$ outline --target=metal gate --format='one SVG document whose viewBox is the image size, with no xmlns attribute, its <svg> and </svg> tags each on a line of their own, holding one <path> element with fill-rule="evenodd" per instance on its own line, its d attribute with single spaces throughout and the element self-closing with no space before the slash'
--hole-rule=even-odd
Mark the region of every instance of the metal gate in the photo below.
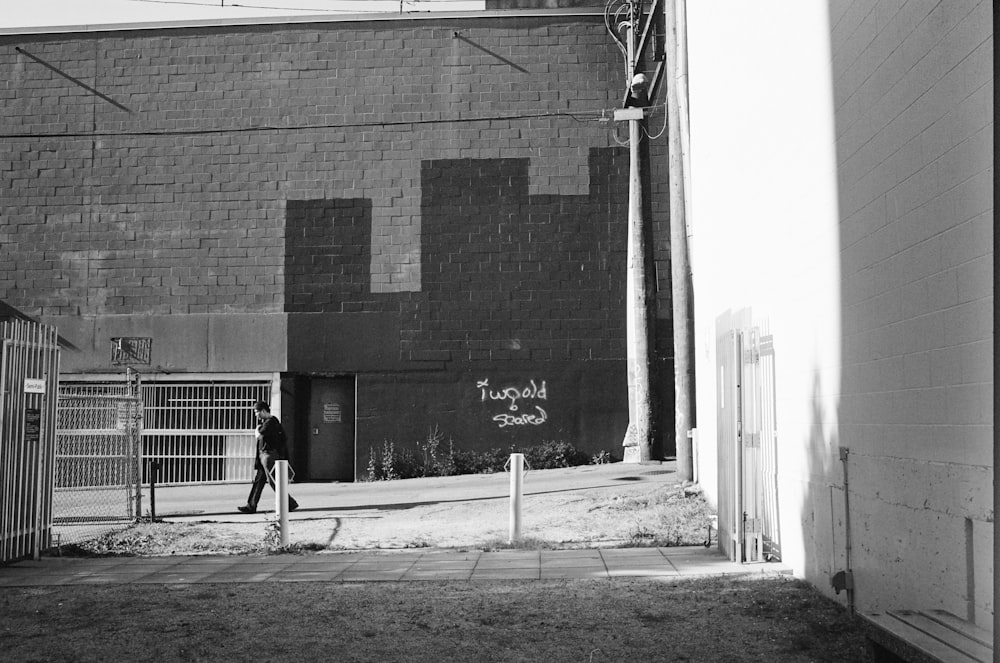
<svg viewBox="0 0 1000 663">
<path fill-rule="evenodd" d="M 53 456 L 55 443 L 56 396 L 58 388 L 59 353 L 57 332 L 54 328 L 21 320 L 0 322 L 0 336 L 3 344 L 0 362 L 0 562 L 31 556 L 38 557 L 41 550 L 49 545 L 52 523 Z"/>
<path fill-rule="evenodd" d="M 169 381 L 158 376 L 154 379 L 144 378 L 137 392 L 142 404 L 141 453 L 141 482 L 148 485 L 152 479 L 160 485 L 212 484 L 230 482 L 247 482 L 252 479 L 256 445 L 256 423 L 252 405 L 258 400 L 275 402 L 271 380 L 203 380 Z M 64 389 L 72 389 L 74 393 L 106 393 L 117 386 L 105 377 L 97 381 L 64 380 Z"/>
<path fill-rule="evenodd" d="M 144 482 L 148 483 L 151 463 L 156 462 L 159 467 L 156 483 L 176 485 L 251 481 L 256 450 L 256 423 L 252 405 L 258 400 L 271 401 L 271 382 L 214 382 L 156 383 L 144 382 L 142 387 L 145 421 L 143 437 L 143 451 L 148 460 Z"/>
<path fill-rule="evenodd" d="M 719 546 L 731 559 L 742 562 L 761 562 L 781 559 L 777 493 L 777 430 L 776 423 L 775 358 L 773 339 L 765 323 L 751 324 L 748 311 L 720 319 L 717 353 L 719 372 L 718 420 L 719 440 Z"/>
<path fill-rule="evenodd" d="M 132 523 L 141 516 L 141 486 L 140 481 L 142 404 L 139 398 L 129 393 L 136 391 L 127 384 L 119 388 L 108 385 L 104 390 L 93 388 L 80 390 L 64 386 L 59 395 L 58 424 L 56 447 L 55 486 L 53 496 L 53 528 L 60 544 L 80 542 Z"/>
</svg>

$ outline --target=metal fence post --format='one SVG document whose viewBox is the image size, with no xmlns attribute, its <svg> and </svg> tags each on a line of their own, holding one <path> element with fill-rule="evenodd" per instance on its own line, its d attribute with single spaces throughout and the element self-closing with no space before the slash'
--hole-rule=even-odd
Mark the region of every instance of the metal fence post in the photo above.
<svg viewBox="0 0 1000 663">
<path fill-rule="evenodd" d="M 512 453 L 509 460 L 510 476 L 509 543 L 521 540 L 522 503 L 523 493 L 523 477 L 524 455 L 520 453 Z"/>
<path fill-rule="evenodd" d="M 288 519 L 288 460 L 277 460 L 275 463 L 275 485 L 276 513 L 278 516 L 280 544 L 283 548 L 289 546 Z"/>
<path fill-rule="evenodd" d="M 152 523 L 156 522 L 156 500 L 155 496 L 156 484 L 160 467 L 160 461 L 151 460 L 149 466 L 150 500 L 150 522 Z"/>
</svg>

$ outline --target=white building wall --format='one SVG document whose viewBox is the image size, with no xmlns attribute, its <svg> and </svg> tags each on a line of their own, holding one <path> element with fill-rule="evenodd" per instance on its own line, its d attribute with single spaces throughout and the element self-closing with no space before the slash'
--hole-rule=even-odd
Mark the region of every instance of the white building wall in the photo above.
<svg viewBox="0 0 1000 663">
<path fill-rule="evenodd" d="M 848 447 L 849 503 L 857 607 L 943 607 L 989 626 L 991 606 L 992 298 L 992 59 L 991 6 L 985 1 L 768 0 L 753 2 L 688 3 L 692 203 L 692 263 L 695 285 L 699 475 L 708 494 L 714 495 L 717 384 L 716 318 L 746 307 L 773 332 L 777 372 L 778 483 L 783 561 L 827 592 L 832 574 L 847 567 L 844 473 L 838 449 Z"/>
<path fill-rule="evenodd" d="M 858 603 L 867 607 L 940 607 L 990 626 L 992 605 L 992 113 L 992 6 L 983 0 L 886 2 L 838 0 L 831 9 L 840 196 L 844 373 L 841 415 L 842 444 L 850 447 L 852 527 L 856 542 L 854 560 Z"/>
</svg>

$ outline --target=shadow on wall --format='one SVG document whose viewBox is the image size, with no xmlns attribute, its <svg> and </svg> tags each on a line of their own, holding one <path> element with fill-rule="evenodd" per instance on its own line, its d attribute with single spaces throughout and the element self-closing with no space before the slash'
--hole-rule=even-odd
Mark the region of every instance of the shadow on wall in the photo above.
<svg viewBox="0 0 1000 663">
<path fill-rule="evenodd" d="M 856 589 L 850 596 L 859 610 L 943 608 L 985 626 L 993 613 L 991 552 L 994 523 L 992 499 L 992 300 L 992 147 L 992 30 L 989 24 L 990 2 L 938 3 L 928 9 L 905 3 L 885 17 L 874 0 L 852 3 L 829 1 L 826 6 L 829 31 L 838 215 L 840 376 L 837 384 L 822 381 L 828 370 L 815 366 L 809 481 L 802 517 L 808 568 L 818 586 L 822 576 L 853 569 Z"/>
<path fill-rule="evenodd" d="M 804 553 L 804 570 L 806 578 L 825 593 L 836 592 L 841 601 L 853 608 L 853 590 L 849 590 L 850 552 L 851 543 L 848 533 L 848 494 L 844 491 L 842 452 L 840 448 L 835 413 L 830 412 L 829 397 L 824 394 L 820 372 L 817 367 L 813 372 L 813 384 L 811 392 L 811 415 L 806 477 L 807 483 L 801 511 Z"/>
</svg>

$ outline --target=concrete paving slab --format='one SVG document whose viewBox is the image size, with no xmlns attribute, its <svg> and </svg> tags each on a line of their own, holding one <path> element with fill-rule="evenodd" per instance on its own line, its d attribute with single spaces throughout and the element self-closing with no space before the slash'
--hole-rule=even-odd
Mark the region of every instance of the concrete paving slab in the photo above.
<svg viewBox="0 0 1000 663">
<path fill-rule="evenodd" d="M 479 562 L 475 568 L 480 571 L 504 570 L 509 569 L 529 569 L 537 572 L 539 565 L 537 561 L 518 559 L 509 560 L 495 559 L 484 559 Z"/>
<path fill-rule="evenodd" d="M 483 569 L 476 568 L 471 577 L 472 581 L 495 581 L 499 580 L 516 581 L 532 581 L 540 579 L 540 575 L 537 568 L 505 568 Z"/>
<path fill-rule="evenodd" d="M 446 573 L 463 572 L 470 573 L 476 566 L 475 562 L 463 562 L 465 563 L 447 564 L 438 563 L 428 564 L 418 563 L 412 566 L 408 573 Z"/>
<path fill-rule="evenodd" d="M 609 548 L 600 550 L 600 554 L 606 559 L 645 559 L 660 560 L 666 557 L 660 548 Z"/>
<path fill-rule="evenodd" d="M 661 569 L 656 570 L 644 569 L 621 569 L 617 570 L 609 569 L 606 575 L 610 578 L 678 578 L 683 576 L 675 570 Z"/>
<path fill-rule="evenodd" d="M 513 550 L 509 551 L 498 551 L 481 553 L 480 560 L 495 559 L 505 559 L 509 560 L 518 559 L 528 560 L 536 563 L 541 557 L 541 552 L 537 551 L 530 551 Z"/>
<path fill-rule="evenodd" d="M 791 574 L 791 569 L 778 563 L 742 564 L 733 562 L 714 549 L 686 548 L 591 549 L 528 551 L 362 551 L 308 555 L 252 556 L 195 556 L 160 558 L 45 558 L 18 562 L 0 567 L 0 587 L 87 584 L 153 584 L 304 581 L 349 582 L 428 580 L 523 580 L 574 578 L 672 577 L 716 575 Z"/>
<path fill-rule="evenodd" d="M 270 574 L 221 573 L 208 575 L 200 580 L 198 584 L 253 584 L 267 581 L 271 578 Z"/>
<path fill-rule="evenodd" d="M 143 576 L 139 575 L 135 575 L 131 577 L 127 574 L 125 575 L 96 575 L 84 578 L 80 578 L 76 582 L 63 584 L 84 585 L 111 585 L 132 584 L 138 581 Z"/>
<path fill-rule="evenodd" d="M 472 569 L 466 570 L 431 570 L 411 569 L 402 578 L 403 581 L 428 580 L 453 581 L 465 581 L 469 580 L 472 574 Z"/>
<path fill-rule="evenodd" d="M 538 554 L 543 560 L 547 558 L 594 558 L 599 557 L 602 553 L 601 549 L 583 548 L 578 549 L 556 550 L 541 550 Z"/>
<path fill-rule="evenodd" d="M 595 560 L 579 560 L 569 559 L 563 560 L 557 559 L 543 560 L 540 565 L 540 568 L 543 572 L 569 568 L 597 568 L 603 570 L 607 568 L 603 560 L 599 558 Z"/>
<path fill-rule="evenodd" d="M 404 572 L 393 572 L 374 569 L 369 570 L 346 570 L 336 578 L 338 581 L 351 582 L 387 582 L 402 581 Z"/>
<path fill-rule="evenodd" d="M 314 573 L 316 574 L 300 575 L 294 575 L 281 578 L 281 582 L 286 582 L 290 583 L 299 582 L 333 582 L 337 579 L 335 574 L 330 574 Z"/>
<path fill-rule="evenodd" d="M 575 567 L 541 568 L 539 572 L 540 579 L 590 578 L 607 578 L 608 574 L 607 569 L 602 566 L 579 566 Z"/>
<path fill-rule="evenodd" d="M 336 578 L 349 568 L 349 565 L 324 565 L 320 567 L 313 565 L 298 565 L 288 568 L 271 578 L 283 581 L 310 579 L 318 581 L 330 581 Z"/>
<path fill-rule="evenodd" d="M 330 555 L 321 553 L 319 554 L 307 554 L 298 556 L 292 563 L 292 566 L 300 566 L 304 565 L 308 566 L 333 564 L 352 564 L 361 557 L 353 557 L 349 558 L 345 555 L 342 559 L 339 555 L 331 559 Z"/>
</svg>

